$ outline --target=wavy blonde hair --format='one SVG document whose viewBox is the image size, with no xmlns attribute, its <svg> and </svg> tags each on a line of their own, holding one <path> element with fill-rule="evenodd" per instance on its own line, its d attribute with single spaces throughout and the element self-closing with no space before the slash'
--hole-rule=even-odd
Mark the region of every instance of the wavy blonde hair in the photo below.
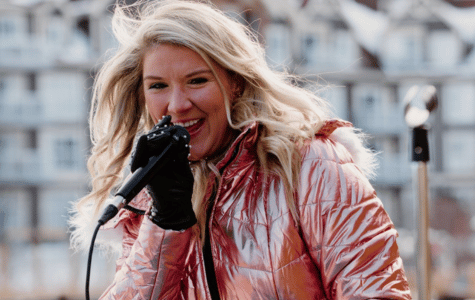
<svg viewBox="0 0 475 300">
<path fill-rule="evenodd" d="M 199 53 L 212 69 L 212 60 L 220 65 L 241 82 L 241 93 L 234 99 L 225 98 L 225 105 L 229 124 L 233 129 L 242 131 L 248 125 L 258 122 L 261 126 L 257 147 L 258 162 L 263 174 L 277 174 L 284 182 L 285 192 L 294 217 L 298 218 L 292 196 L 297 184 L 300 167 L 299 145 L 313 136 L 327 117 L 326 104 L 313 93 L 294 84 L 296 78 L 284 72 L 273 71 L 266 62 L 264 49 L 257 37 L 248 27 L 229 17 L 208 3 L 184 0 L 138 2 L 132 6 L 120 4 L 116 6 L 113 18 L 113 31 L 120 44 L 118 51 L 100 69 L 94 85 L 90 121 L 93 146 L 87 165 L 92 177 L 92 191 L 77 203 L 78 212 L 85 203 L 93 203 L 96 214 L 103 203 L 123 181 L 127 164 L 133 147 L 135 137 L 151 128 L 153 123 L 145 105 L 142 89 L 142 59 L 145 51 L 156 44 L 165 43 L 187 47 Z M 204 197 L 208 176 L 212 171 L 218 175 L 215 165 L 217 159 L 193 163 L 195 182 L 193 205 L 201 227 L 205 225 L 207 201 Z"/>
</svg>

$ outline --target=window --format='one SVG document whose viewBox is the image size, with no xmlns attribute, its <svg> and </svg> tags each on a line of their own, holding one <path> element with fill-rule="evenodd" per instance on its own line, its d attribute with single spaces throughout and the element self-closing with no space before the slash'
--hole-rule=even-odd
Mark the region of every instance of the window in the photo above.
<svg viewBox="0 0 475 300">
<path fill-rule="evenodd" d="M 47 27 L 46 28 L 46 35 L 47 43 L 51 48 L 53 50 L 60 51 L 64 40 L 66 26 L 60 14 L 55 14 L 49 18 Z"/>
<path fill-rule="evenodd" d="M 32 92 L 36 91 L 37 87 L 36 73 L 29 73 L 27 74 L 28 82 L 28 90 Z"/>
<path fill-rule="evenodd" d="M 0 190 L 0 237 L 7 235 L 13 239 L 30 238 L 24 235 L 28 233 L 25 229 L 30 228 L 31 222 L 31 205 L 26 191 L 16 190 Z"/>
<path fill-rule="evenodd" d="M 0 79 L 1 84 L 0 91 L 0 119 L 4 122 L 16 123 L 23 122 L 34 122 L 41 117 L 41 108 L 35 97 L 34 92 L 37 87 L 35 73 L 22 73 L 10 74 Z"/>
<path fill-rule="evenodd" d="M 336 117 L 341 118 L 346 120 L 349 118 L 348 113 L 348 109 L 347 90 L 346 86 L 342 85 L 336 85 L 324 89 L 322 92 L 318 93 L 320 97 L 321 97 L 330 104 L 330 110 Z"/>
<path fill-rule="evenodd" d="M 63 139 L 57 139 L 55 142 L 55 151 L 56 157 L 55 161 L 58 169 L 68 170 L 77 169 L 79 165 L 78 158 L 80 158 L 78 148 L 78 142 L 71 138 L 65 138 Z"/>
<path fill-rule="evenodd" d="M 7 47 L 16 46 L 16 44 L 26 38 L 28 30 L 28 22 L 26 17 L 21 15 L 16 15 L 12 14 L 10 15 L 4 15 L 0 16 L 0 48 Z"/>
<path fill-rule="evenodd" d="M 2 77 L 0 77 L 0 105 L 4 100 L 6 87 L 6 83 L 4 78 Z"/>
<path fill-rule="evenodd" d="M 38 133 L 36 129 L 29 129 L 28 131 L 27 129 L 25 133 L 27 137 L 26 140 L 26 147 L 30 149 L 36 149 L 38 144 Z"/>
<path fill-rule="evenodd" d="M 2 133 L 2 135 L 0 138 L 0 176 L 5 179 L 9 180 L 8 179 L 13 177 L 20 173 L 23 168 L 22 158 L 24 160 L 25 155 L 19 153 L 19 151 L 23 151 L 23 146 L 21 142 L 22 138 L 21 134 L 15 133 Z"/>
<path fill-rule="evenodd" d="M 441 111 L 444 122 L 450 125 L 466 125 L 475 124 L 475 85 L 470 82 L 455 82 L 451 83 L 448 83 L 443 86 L 441 92 L 442 96 L 441 100 L 443 109 Z"/>
<path fill-rule="evenodd" d="M 440 68 L 456 66 L 456 64 L 460 61 L 462 54 L 462 44 L 457 38 L 454 33 L 448 30 L 434 30 L 430 32 L 428 39 L 427 52 L 428 50 L 428 57 L 431 67 Z"/>
<path fill-rule="evenodd" d="M 89 17 L 87 16 L 81 16 L 77 21 L 77 29 L 82 32 L 85 36 L 89 37 L 90 35 L 90 24 Z"/>
<path fill-rule="evenodd" d="M 324 39 L 322 35 L 318 33 L 308 33 L 303 36 L 302 41 L 303 61 L 309 66 L 317 66 L 320 62 L 324 61 Z"/>
<path fill-rule="evenodd" d="M 353 87 L 353 110 L 355 123 L 356 126 L 366 128 L 371 127 L 377 123 L 382 110 L 382 98 L 381 89 L 378 85 L 372 84 L 358 84 Z"/>
<path fill-rule="evenodd" d="M 0 149 L 0 177 L 7 181 L 22 181 L 38 180 L 41 172 L 38 161 L 38 155 L 35 147 L 37 146 L 36 133 L 36 130 L 27 131 L 13 132 L 6 132 L 1 134 Z"/>
<path fill-rule="evenodd" d="M 43 236 L 47 239 L 65 239 L 68 225 L 67 224 L 69 217 L 68 212 L 71 207 L 71 202 L 76 200 L 83 196 L 85 192 L 78 189 L 54 188 L 44 188 L 40 191 L 39 212 L 39 226 L 42 231 Z"/>
<path fill-rule="evenodd" d="M 472 150 L 475 149 L 475 134 L 473 131 L 463 130 L 448 130 L 442 134 L 443 142 L 443 170 L 452 173 L 473 173 L 475 170 L 475 152 Z"/>
<path fill-rule="evenodd" d="M 265 32 L 267 43 L 266 50 L 268 59 L 270 64 L 276 68 L 283 67 L 291 62 L 290 39 L 290 34 L 288 26 L 282 23 L 274 23 L 267 26 Z"/>
<path fill-rule="evenodd" d="M 334 37 L 334 33 L 330 31 L 332 27 L 328 24 L 324 22 L 315 22 L 310 25 L 300 29 L 301 34 L 300 37 L 300 44 L 302 63 L 308 67 L 313 69 L 316 68 L 320 69 L 323 68 L 334 67 L 335 65 L 333 60 L 335 53 L 332 53 L 332 44 Z"/>
<path fill-rule="evenodd" d="M 17 103 L 25 99 L 24 93 L 28 88 L 28 81 L 26 77 L 22 74 L 12 74 L 4 77 L 0 77 L 0 101 L 3 101 L 5 103 Z"/>
<path fill-rule="evenodd" d="M 414 28 L 408 27 L 406 28 L 400 28 L 388 33 L 384 43 L 382 57 L 383 64 L 385 68 L 396 69 L 407 69 L 412 70 L 421 67 L 422 61 L 422 44 L 424 32 L 421 28 L 415 27 Z"/>
<path fill-rule="evenodd" d="M 10 19 L 3 19 L 5 20 L 0 20 L 0 36 L 6 38 L 14 36 L 16 31 L 16 25 L 14 21 Z"/>
<path fill-rule="evenodd" d="M 81 181 L 84 175 L 85 169 L 87 142 L 87 138 L 84 133 L 84 129 L 80 127 L 74 128 L 63 127 L 61 128 L 45 128 L 38 132 L 38 151 L 41 168 L 41 172 L 45 179 L 59 182 L 64 181 L 77 180 Z"/>
<path fill-rule="evenodd" d="M 356 126 L 370 130 L 375 133 L 399 133 L 405 125 L 402 104 L 397 101 L 397 88 L 393 85 L 381 83 L 362 83 L 354 85 L 352 94 L 353 98 L 352 105 L 355 123 Z"/>
<path fill-rule="evenodd" d="M 329 58 L 331 62 L 335 64 L 339 67 L 345 68 L 349 67 L 353 65 L 358 61 L 359 51 L 359 47 L 348 30 L 339 29 L 334 31 L 331 35 L 331 39 L 332 39 L 330 47 Z"/>
</svg>

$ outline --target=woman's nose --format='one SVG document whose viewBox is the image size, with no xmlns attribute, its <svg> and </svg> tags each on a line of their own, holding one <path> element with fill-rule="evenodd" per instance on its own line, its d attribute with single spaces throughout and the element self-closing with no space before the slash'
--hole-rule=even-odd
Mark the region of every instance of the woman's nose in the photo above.
<svg viewBox="0 0 475 300">
<path fill-rule="evenodd" d="M 180 88 L 179 89 L 178 87 L 173 89 L 169 99 L 168 106 L 168 111 L 174 113 L 181 113 L 185 111 L 190 109 L 192 107 L 192 103 L 189 98 L 189 95 Z"/>
</svg>

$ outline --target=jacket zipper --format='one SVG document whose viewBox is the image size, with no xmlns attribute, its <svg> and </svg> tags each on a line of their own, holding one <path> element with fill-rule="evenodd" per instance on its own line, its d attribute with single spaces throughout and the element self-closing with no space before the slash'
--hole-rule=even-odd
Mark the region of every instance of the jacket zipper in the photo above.
<svg viewBox="0 0 475 300">
<path fill-rule="evenodd" d="M 211 215 L 212 211 L 219 187 L 219 181 L 216 181 L 217 187 L 209 199 L 209 205 L 207 213 L 206 228 L 203 252 L 203 256 L 205 267 L 206 278 L 208 285 L 210 294 L 212 300 L 220 300 L 218 285 L 214 267 L 214 263 L 211 248 L 211 243 L 210 239 L 209 230 Z M 241 146 L 242 140 L 234 149 L 232 155 L 228 161 L 219 171 L 222 176 L 224 171 L 234 160 L 239 152 Z M 246 135 L 251 131 L 248 128 Z"/>
</svg>

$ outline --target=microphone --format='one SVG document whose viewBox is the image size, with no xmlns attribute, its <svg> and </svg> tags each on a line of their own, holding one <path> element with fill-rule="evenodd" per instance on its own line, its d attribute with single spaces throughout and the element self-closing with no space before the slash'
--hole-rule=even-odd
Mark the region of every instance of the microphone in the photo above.
<svg viewBox="0 0 475 300">
<path fill-rule="evenodd" d="M 122 208 L 130 202 L 150 181 L 167 162 L 171 153 L 180 151 L 184 147 L 188 147 L 190 140 L 190 136 L 187 130 L 183 126 L 175 125 L 168 128 L 176 132 L 167 138 L 171 140 L 159 155 L 151 157 L 145 166 L 137 168 L 125 183 L 124 183 L 116 194 L 111 204 L 107 206 L 98 222 L 102 225 L 114 217 L 118 212 Z M 171 119 L 168 115 L 165 122 L 159 122 L 161 123 L 165 123 Z"/>
</svg>

